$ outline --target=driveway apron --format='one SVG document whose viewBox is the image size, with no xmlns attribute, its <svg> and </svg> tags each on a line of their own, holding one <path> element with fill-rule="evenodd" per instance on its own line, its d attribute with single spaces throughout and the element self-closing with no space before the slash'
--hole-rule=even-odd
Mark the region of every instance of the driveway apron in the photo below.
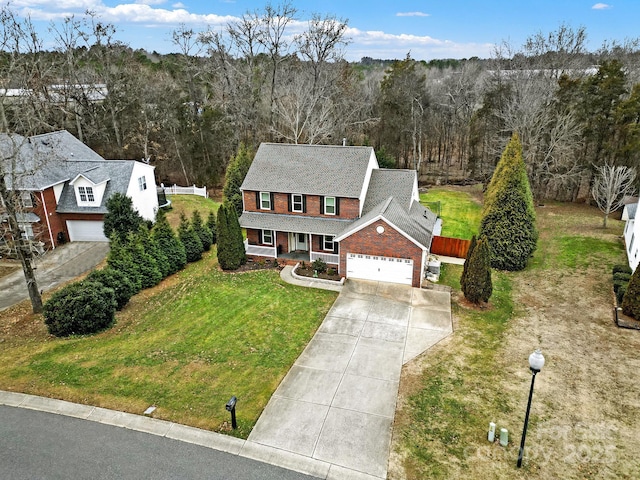
<svg viewBox="0 0 640 480">
<path fill-rule="evenodd" d="M 249 437 L 249 441 L 319 460 L 335 466 L 347 476 L 358 475 L 386 478 L 394 414 L 402 366 L 450 334 L 452 330 L 449 293 L 386 283 L 348 280 L 339 296 L 315 335 L 286 376 L 270 400 Z"/>
</svg>

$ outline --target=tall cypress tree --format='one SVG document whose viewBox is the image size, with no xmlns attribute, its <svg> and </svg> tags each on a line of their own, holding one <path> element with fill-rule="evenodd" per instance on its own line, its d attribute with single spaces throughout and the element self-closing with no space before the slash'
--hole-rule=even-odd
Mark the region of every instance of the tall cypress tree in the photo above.
<svg viewBox="0 0 640 480">
<path fill-rule="evenodd" d="M 224 270 L 233 270 L 237 269 L 246 261 L 246 257 L 241 229 L 239 225 L 234 206 L 230 202 L 226 202 L 218 209 L 217 228 L 217 256 L 220 267 Z"/>
<path fill-rule="evenodd" d="M 171 227 L 168 222 L 164 210 L 160 209 L 157 214 L 156 221 L 151 232 L 153 240 L 155 241 L 159 248 L 167 257 L 169 266 L 168 271 L 168 275 L 175 273 L 184 268 L 187 262 L 186 257 L 186 252 L 184 246 Z"/>
<path fill-rule="evenodd" d="M 215 212 L 211 211 L 210 210 L 206 223 L 212 234 L 212 245 L 215 245 L 217 242 L 217 225 L 216 216 Z"/>
<path fill-rule="evenodd" d="M 110 239 L 114 232 L 121 235 L 122 238 L 125 238 L 129 232 L 137 232 L 139 227 L 144 221 L 144 220 L 134 208 L 133 203 L 131 198 L 121 193 L 114 193 L 106 202 L 107 212 L 104 216 L 103 223 L 104 223 L 103 230 L 106 237 Z"/>
<path fill-rule="evenodd" d="M 474 303 L 487 302 L 492 295 L 491 262 L 491 255 L 488 241 L 485 237 L 481 237 L 477 242 L 469 259 L 469 264 L 467 268 L 467 274 L 465 283 L 462 290 L 466 299 Z"/>
<path fill-rule="evenodd" d="M 460 280 L 461 288 L 464 292 L 468 274 L 468 267 L 470 263 L 470 259 L 474 249 L 476 248 L 477 239 L 475 235 L 473 235 L 465 259 L 463 266 L 463 271 Z"/>
<path fill-rule="evenodd" d="M 497 269 L 514 271 L 524 269 L 529 258 L 535 250 L 538 234 L 535 224 L 536 217 L 533 202 L 533 198 L 522 155 L 522 147 L 517 134 L 514 133 L 511 140 L 505 149 L 493 175 L 485 195 L 485 202 L 479 235 L 486 236 L 491 246 L 491 266 Z"/>
<path fill-rule="evenodd" d="M 208 225 L 204 223 L 200 214 L 198 210 L 194 210 L 192 214 L 191 224 L 193 229 L 198 236 L 202 244 L 203 251 L 209 251 L 211 247 L 212 243 L 212 233 Z"/>
<path fill-rule="evenodd" d="M 180 224 L 178 228 L 178 235 L 185 248 L 186 254 L 187 262 L 194 262 L 200 260 L 204 251 L 202 243 L 200 239 L 184 213 L 180 214 Z"/>
</svg>

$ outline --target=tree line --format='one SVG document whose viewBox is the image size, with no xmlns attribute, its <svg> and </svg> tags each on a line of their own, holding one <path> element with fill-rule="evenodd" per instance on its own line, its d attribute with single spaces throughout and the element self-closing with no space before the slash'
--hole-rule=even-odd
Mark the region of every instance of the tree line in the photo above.
<svg viewBox="0 0 640 480">
<path fill-rule="evenodd" d="M 640 69 L 638 42 L 606 43 L 596 51 L 588 51 L 586 29 L 561 25 L 555 32 L 534 34 L 521 46 L 500 44 L 491 59 L 417 61 L 409 56 L 393 61 L 364 58 L 359 62 L 347 62 L 343 57 L 349 42 L 346 20 L 330 15 L 312 15 L 305 30 L 293 37 L 285 33 L 298 14 L 291 1 L 247 13 L 218 30 L 180 27 L 171 34 L 175 53 L 164 55 L 132 49 L 116 39 L 116 28 L 91 14 L 50 25 L 55 48 L 44 49 L 42 40 L 28 20 L 21 19 L 6 5 L 0 12 L 0 71 L 3 83 L 0 93 L 0 127 L 3 131 L 30 134 L 65 128 L 106 158 L 138 159 L 155 165 L 159 182 L 221 185 L 231 156 L 243 145 L 254 150 L 263 141 L 318 144 L 354 144 L 374 146 L 382 166 L 417 169 L 423 182 L 488 181 L 513 132 L 519 135 L 534 198 L 538 203 L 546 199 L 576 200 L 588 198 L 594 174 L 600 165 L 638 166 L 640 159 Z"/>
</svg>

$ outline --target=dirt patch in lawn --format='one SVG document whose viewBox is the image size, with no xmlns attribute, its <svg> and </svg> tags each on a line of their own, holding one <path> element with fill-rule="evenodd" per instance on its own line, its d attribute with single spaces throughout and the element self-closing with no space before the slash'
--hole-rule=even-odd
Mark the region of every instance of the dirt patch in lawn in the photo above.
<svg viewBox="0 0 640 480">
<path fill-rule="evenodd" d="M 611 264 L 625 262 L 624 256 L 610 255 L 601 265 L 596 259 L 573 267 L 558 246 L 558 235 L 580 235 L 617 244 L 622 227 L 620 222 L 606 230 L 598 228 L 598 212 L 590 207 L 571 205 L 552 205 L 537 209 L 540 228 L 539 252 L 527 271 L 510 274 L 514 311 L 494 352 L 489 363 L 493 367 L 487 378 L 458 377 L 458 366 L 480 361 L 465 307 L 453 296 L 454 335 L 405 367 L 401 382 L 389 479 L 418 479 L 427 471 L 439 478 L 494 478 L 592 479 L 637 478 L 640 470 L 640 386 L 637 375 L 640 368 L 640 331 L 616 327 L 612 313 Z M 433 381 L 428 382 L 430 371 L 439 376 L 436 383 L 444 384 L 442 399 L 459 401 L 465 414 L 482 426 L 472 433 L 462 432 L 459 440 L 460 455 L 452 454 L 456 432 L 443 432 L 430 440 L 421 459 L 408 462 L 410 444 L 406 439 L 412 409 L 418 408 L 409 400 Z M 541 373 L 537 375 L 525 451 L 525 462 L 522 469 L 515 468 L 531 380 L 526 357 L 537 347 L 542 348 L 546 363 Z M 509 429 L 509 446 L 505 448 L 486 442 L 489 421 Z M 421 470 L 416 465 L 437 465 Z M 435 416 L 428 421 L 440 422 Z"/>
</svg>

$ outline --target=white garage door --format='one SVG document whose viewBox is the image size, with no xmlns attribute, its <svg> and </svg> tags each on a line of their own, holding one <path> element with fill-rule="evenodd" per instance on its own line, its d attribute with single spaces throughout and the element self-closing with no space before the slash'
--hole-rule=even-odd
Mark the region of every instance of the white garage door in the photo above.
<svg viewBox="0 0 640 480">
<path fill-rule="evenodd" d="M 104 226 L 102 221 L 73 220 L 67 220 L 67 227 L 70 241 L 80 241 L 103 242 L 108 242 L 108 238 L 104 236 L 103 227 Z"/>
<path fill-rule="evenodd" d="M 409 259 L 366 255 L 347 253 L 347 278 L 361 279 L 394 283 L 398 283 L 411 285 L 413 273 L 413 260 Z"/>
</svg>

